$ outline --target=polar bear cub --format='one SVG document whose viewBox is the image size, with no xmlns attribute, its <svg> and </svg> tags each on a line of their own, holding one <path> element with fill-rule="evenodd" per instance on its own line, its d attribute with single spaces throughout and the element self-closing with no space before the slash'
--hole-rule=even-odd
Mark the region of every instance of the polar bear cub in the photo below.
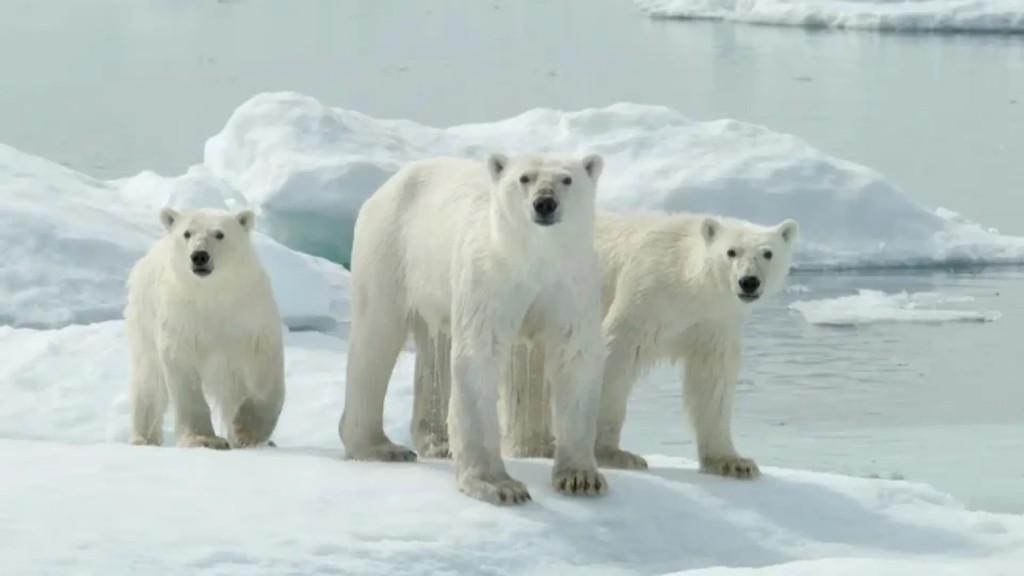
<svg viewBox="0 0 1024 576">
<path fill-rule="evenodd" d="M 600 214 L 596 217 L 595 240 L 603 271 L 603 333 L 607 348 L 595 451 L 601 467 L 643 469 L 648 466 L 644 458 L 620 448 L 620 437 L 626 414 L 627 400 L 637 379 L 658 361 L 684 361 L 684 402 L 695 433 L 702 472 L 742 478 L 754 477 L 760 472 L 754 462 L 737 454 L 731 435 L 731 402 L 741 366 L 744 321 L 753 309 L 785 287 L 799 224 L 788 219 L 774 226 L 762 226 L 746 221 L 699 214 Z M 543 352 L 519 344 L 514 353 L 511 370 L 501 389 L 501 414 L 503 425 L 503 448 L 507 455 L 522 457 L 551 457 L 550 407 L 547 398 L 550 381 L 537 368 L 543 361 Z M 443 375 L 424 373 L 417 362 L 415 379 L 425 398 L 416 401 L 423 406 L 438 402 L 430 396 L 445 394 Z M 414 411 L 414 437 L 428 425 L 417 425 Z M 444 341 L 430 342 L 443 349 Z"/>
<path fill-rule="evenodd" d="M 128 278 L 128 299 L 125 314 L 131 357 L 132 444 L 162 445 L 162 421 L 169 402 L 174 406 L 177 446 L 222 449 L 267 443 L 276 426 L 285 397 L 282 323 L 269 280 L 249 239 L 256 216 L 247 209 L 236 213 L 207 209 L 179 213 L 166 207 L 159 214 L 165 233 L 135 265 Z M 228 430 L 227 439 L 215 435 L 207 394 L 216 402 Z"/>
<path fill-rule="evenodd" d="M 414 162 L 397 172 L 363 204 L 355 224 L 352 257 L 352 316 L 345 405 L 338 429 L 349 459 L 408 461 L 417 457 L 411 450 L 393 443 L 383 431 L 383 407 L 389 380 L 401 348 L 412 330 L 416 332 L 417 356 L 435 353 L 420 346 L 428 339 L 450 338 L 450 356 L 444 359 L 451 376 L 451 410 L 447 421 L 455 439 L 450 445 L 460 492 L 490 503 L 518 503 L 531 499 L 526 486 L 509 476 L 502 460 L 497 409 L 498 387 L 515 342 L 530 341 L 546 353 L 545 370 L 551 375 L 555 449 L 552 484 L 560 493 L 597 495 L 607 488 L 593 456 L 604 349 L 600 332 L 600 272 L 593 241 L 596 187 L 604 162 L 597 154 L 574 159 L 545 155 L 508 156 L 493 153 L 485 163 L 466 159 L 444 158 Z"/>
</svg>

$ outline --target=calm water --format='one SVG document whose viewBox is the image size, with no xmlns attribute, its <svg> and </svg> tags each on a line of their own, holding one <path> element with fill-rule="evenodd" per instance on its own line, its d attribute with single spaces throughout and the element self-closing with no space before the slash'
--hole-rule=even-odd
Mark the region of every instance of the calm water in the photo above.
<svg viewBox="0 0 1024 576">
<path fill-rule="evenodd" d="M 150 168 L 170 175 L 201 159 L 202 144 L 243 100 L 263 90 L 293 90 L 380 117 L 408 118 L 435 125 L 494 120 L 538 106 L 572 109 L 628 101 L 668 105 L 698 119 L 733 117 L 799 135 L 827 152 L 874 167 L 928 207 L 945 206 L 1007 232 L 1023 234 L 1024 38 L 817 32 L 711 23 L 654 22 L 633 11 L 630 0 L 533 0 L 510 3 L 451 0 L 421 6 L 399 0 L 178 2 L 171 0 L 0 0 L 0 140 L 100 177 L 119 177 Z M 788 294 L 760 312 L 749 330 L 748 361 L 736 410 L 740 448 L 764 464 L 929 481 L 973 506 L 1024 512 L 1024 390 L 1021 383 L 1020 334 L 1024 333 L 1024 274 L 1019 269 L 969 273 L 802 276 L 793 280 L 812 289 L 808 294 Z M 887 325 L 840 330 L 810 326 L 785 307 L 793 298 L 820 298 L 851 293 L 861 288 L 971 294 L 1004 316 L 992 324 L 927 326 Z M 672 371 L 656 372 L 638 388 L 626 434 L 631 443 L 646 450 L 691 456 L 693 451 L 682 425 L 679 386 Z"/>
</svg>

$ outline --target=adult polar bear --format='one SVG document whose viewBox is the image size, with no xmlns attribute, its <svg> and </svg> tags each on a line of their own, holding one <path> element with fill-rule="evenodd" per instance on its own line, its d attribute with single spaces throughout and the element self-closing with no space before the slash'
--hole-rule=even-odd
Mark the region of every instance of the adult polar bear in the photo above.
<svg viewBox="0 0 1024 576">
<path fill-rule="evenodd" d="M 133 444 L 161 445 L 163 417 L 170 399 L 175 408 L 177 445 L 221 449 L 267 443 L 277 423 L 285 397 L 282 323 L 269 280 L 249 239 L 256 216 L 250 211 L 199 210 L 181 213 L 166 207 L 159 214 L 165 233 L 136 264 L 129 275 L 125 318 L 131 353 L 131 389 L 133 420 Z M 227 439 L 215 435 L 206 393 L 218 402 L 223 421 L 228 425 Z"/>
<path fill-rule="evenodd" d="M 547 372 L 553 383 L 555 458 L 551 482 L 557 491 L 573 494 L 598 494 L 607 489 L 593 454 L 604 352 L 600 329 L 600 270 L 593 242 L 596 187 L 604 162 L 597 154 L 574 159 L 543 155 L 508 157 L 494 153 L 483 163 L 465 159 L 445 158 L 415 162 L 397 172 L 363 204 L 355 224 L 352 254 L 352 316 L 345 405 L 338 431 L 350 459 L 405 461 L 415 459 L 413 451 L 392 442 L 383 431 L 383 406 L 390 375 L 409 332 L 414 331 L 418 356 L 434 353 L 424 345 L 441 334 L 451 338 L 451 414 L 448 422 L 456 439 L 451 445 L 460 492 L 491 503 L 517 503 L 531 499 L 525 485 L 509 476 L 502 461 L 497 403 L 502 370 L 516 341 L 531 341 L 545 352 Z"/>
<path fill-rule="evenodd" d="M 637 379 L 655 363 L 665 360 L 685 362 L 684 397 L 689 419 L 695 431 L 701 471 L 746 479 L 759 474 L 756 463 L 739 455 L 733 445 L 730 420 L 732 399 L 742 362 L 743 323 L 756 304 L 776 294 L 784 286 L 799 225 L 789 218 L 775 226 L 760 226 L 747 221 L 696 214 L 600 214 L 596 218 L 595 239 L 603 271 L 603 331 L 608 348 L 595 449 L 599 464 L 611 468 L 646 469 L 644 458 L 620 448 L 620 437 L 626 414 L 627 400 Z M 524 457 L 549 457 L 551 453 L 546 381 L 536 368 L 544 353 L 517 346 L 511 371 L 502 389 L 503 445 L 508 455 Z M 441 403 L 436 397 L 445 393 L 442 375 L 425 371 L 417 362 L 417 408 Z M 432 412 L 414 410 L 413 432 L 418 444 L 426 443 Z M 445 342 L 430 343 L 443 349 Z"/>
</svg>

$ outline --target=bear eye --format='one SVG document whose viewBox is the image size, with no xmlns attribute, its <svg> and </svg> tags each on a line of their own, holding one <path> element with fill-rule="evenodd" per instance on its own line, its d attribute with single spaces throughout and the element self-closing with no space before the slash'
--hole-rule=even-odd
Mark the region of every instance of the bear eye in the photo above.
<svg viewBox="0 0 1024 576">
<path fill-rule="evenodd" d="M 527 184 L 530 180 L 529 176 L 525 174 L 524 174 L 520 176 L 519 181 L 519 182 L 523 184 Z"/>
<path fill-rule="evenodd" d="M 763 254 L 763 257 L 767 260 L 771 260 L 773 255 L 771 250 L 765 250 Z"/>
<path fill-rule="evenodd" d="M 567 176 L 562 179 L 562 184 L 566 186 L 570 186 L 572 183 L 572 178 L 569 176 Z"/>
<path fill-rule="evenodd" d="M 736 257 L 737 254 L 735 249 L 729 249 L 727 252 L 727 256 L 730 258 L 732 258 Z"/>
<path fill-rule="evenodd" d="M 223 240 L 224 236 L 224 233 L 221 231 L 217 231 L 215 234 L 215 238 L 218 240 Z"/>
<path fill-rule="evenodd" d="M 191 238 L 191 232 L 189 231 L 185 231 L 183 236 L 186 240 Z"/>
</svg>

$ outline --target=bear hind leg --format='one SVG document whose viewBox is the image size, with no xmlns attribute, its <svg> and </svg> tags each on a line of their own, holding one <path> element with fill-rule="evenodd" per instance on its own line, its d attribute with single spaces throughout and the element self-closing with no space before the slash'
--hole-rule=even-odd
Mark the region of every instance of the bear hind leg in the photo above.
<svg viewBox="0 0 1024 576">
<path fill-rule="evenodd" d="M 371 302 L 358 302 L 354 300 L 346 378 L 345 404 L 338 428 L 347 458 L 357 460 L 408 462 L 416 459 L 416 452 L 389 440 L 383 429 L 384 403 L 391 375 L 408 333 L 408 325 L 403 308 L 392 302 L 383 302 L 379 299 L 370 298 Z"/>
<path fill-rule="evenodd" d="M 450 458 L 450 453 L 447 420 L 451 389 L 451 340 L 449 335 L 439 331 L 431 331 L 422 318 L 416 318 L 413 323 L 413 333 L 416 346 L 416 355 L 414 373 L 414 394 L 413 417 L 411 432 L 416 450 L 421 457 L 432 458 Z"/>
</svg>

